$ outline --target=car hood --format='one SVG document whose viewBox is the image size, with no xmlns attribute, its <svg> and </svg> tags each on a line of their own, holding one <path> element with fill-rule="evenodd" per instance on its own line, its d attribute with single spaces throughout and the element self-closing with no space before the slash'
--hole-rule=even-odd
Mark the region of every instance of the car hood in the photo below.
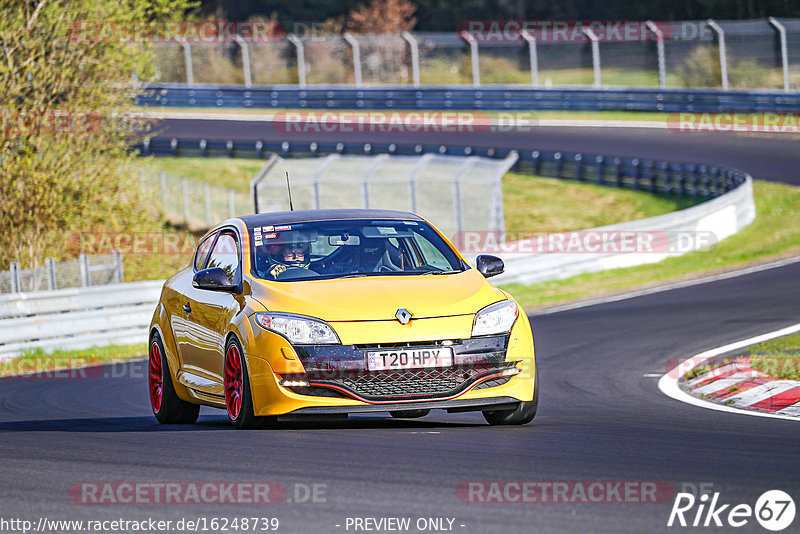
<svg viewBox="0 0 800 534">
<path fill-rule="evenodd" d="M 414 275 L 385 276 L 288 282 L 270 282 L 253 280 L 252 295 L 270 311 L 292 313 L 311 316 L 332 322 L 351 321 L 394 320 L 398 308 L 406 308 L 417 319 L 471 314 L 488 305 L 507 298 L 502 291 L 490 285 L 477 270 L 471 269 L 458 274 L 418 276 Z"/>
</svg>

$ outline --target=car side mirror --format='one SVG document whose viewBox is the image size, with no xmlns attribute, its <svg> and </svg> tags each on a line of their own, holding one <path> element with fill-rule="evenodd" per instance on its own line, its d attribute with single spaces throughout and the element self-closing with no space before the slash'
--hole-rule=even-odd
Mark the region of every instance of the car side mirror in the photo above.
<svg viewBox="0 0 800 534">
<path fill-rule="evenodd" d="M 219 267 L 214 267 L 201 270 L 194 274 L 192 283 L 193 287 L 200 289 L 215 291 L 232 291 L 238 288 L 230 282 L 231 281 L 225 270 Z"/>
<path fill-rule="evenodd" d="M 476 268 L 484 277 L 488 278 L 500 274 L 504 272 L 504 263 L 500 258 L 489 255 L 479 255 L 476 259 Z"/>
</svg>

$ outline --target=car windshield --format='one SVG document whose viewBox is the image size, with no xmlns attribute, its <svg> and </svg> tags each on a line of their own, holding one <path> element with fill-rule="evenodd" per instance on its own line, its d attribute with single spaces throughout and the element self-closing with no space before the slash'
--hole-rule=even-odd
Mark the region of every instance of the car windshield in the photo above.
<svg viewBox="0 0 800 534">
<path fill-rule="evenodd" d="M 267 280 L 282 281 L 370 276 L 434 275 L 461 272 L 465 266 L 453 250 L 430 225 L 421 221 L 391 220 L 342 220 L 249 227 L 253 276 Z"/>
</svg>

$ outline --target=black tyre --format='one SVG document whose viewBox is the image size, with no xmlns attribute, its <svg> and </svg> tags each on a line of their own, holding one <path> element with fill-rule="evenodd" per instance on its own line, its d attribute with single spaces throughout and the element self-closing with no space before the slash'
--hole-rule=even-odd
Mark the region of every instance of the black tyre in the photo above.
<svg viewBox="0 0 800 534">
<path fill-rule="evenodd" d="M 177 396 L 173 383 L 162 341 L 157 332 L 152 335 L 150 346 L 149 359 L 148 383 L 152 411 L 160 424 L 190 424 L 196 422 L 199 415 L 200 406 L 195 404 L 184 401 Z"/>
<path fill-rule="evenodd" d="M 390 414 L 393 418 L 420 418 L 426 416 L 430 413 L 430 409 L 410 409 L 408 410 L 401 410 L 391 411 Z"/>
<path fill-rule="evenodd" d="M 532 401 L 524 402 L 520 402 L 515 409 L 483 411 L 483 415 L 486 421 L 491 425 L 522 425 L 530 423 L 534 418 L 537 412 L 539 395 L 539 374 L 537 369 L 535 376 L 534 385 L 534 392 Z"/>
<path fill-rule="evenodd" d="M 264 421 L 254 416 L 251 390 L 248 372 L 241 345 L 236 338 L 232 336 L 226 345 L 224 367 L 224 389 L 227 413 L 234 427 L 242 429 L 255 427 Z"/>
</svg>

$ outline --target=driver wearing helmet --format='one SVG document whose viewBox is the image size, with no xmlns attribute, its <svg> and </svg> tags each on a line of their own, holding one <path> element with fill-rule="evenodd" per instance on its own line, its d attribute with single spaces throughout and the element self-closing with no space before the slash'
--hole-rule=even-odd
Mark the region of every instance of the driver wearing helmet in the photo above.
<svg viewBox="0 0 800 534">
<path fill-rule="evenodd" d="M 298 242 L 296 243 L 288 243 L 275 245 L 271 247 L 268 257 L 269 262 L 268 273 L 275 280 L 285 271 L 290 268 L 309 269 L 311 247 L 309 242 Z"/>
</svg>

